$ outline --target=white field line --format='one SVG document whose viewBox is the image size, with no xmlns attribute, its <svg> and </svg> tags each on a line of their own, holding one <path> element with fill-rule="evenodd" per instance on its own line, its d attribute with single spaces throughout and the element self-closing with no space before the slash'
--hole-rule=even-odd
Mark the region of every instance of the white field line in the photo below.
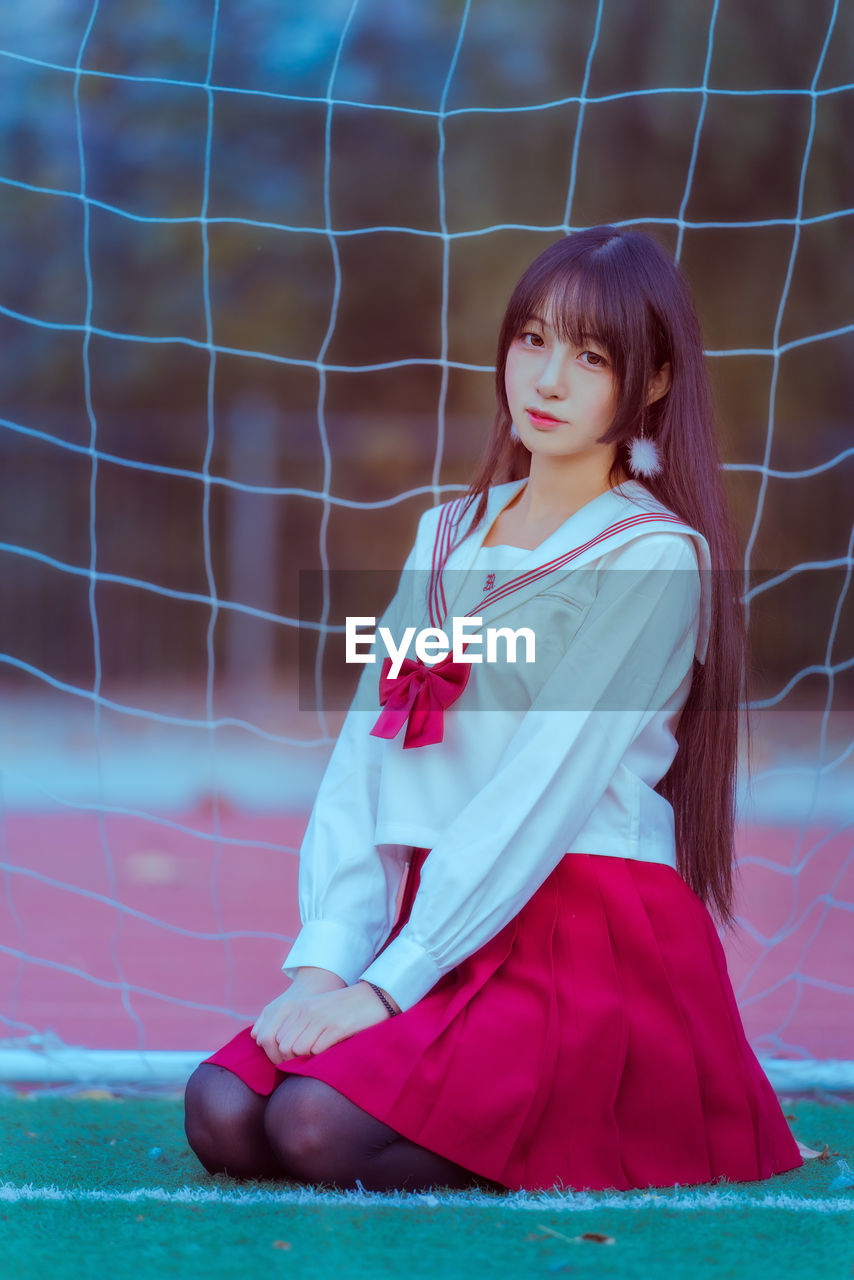
<svg viewBox="0 0 854 1280">
<path fill-rule="evenodd" d="M 112 1202 L 140 1203 L 145 1201 L 197 1205 L 207 1204 L 332 1206 L 421 1208 L 464 1207 L 479 1209 L 549 1212 L 589 1212 L 597 1210 L 630 1210 L 666 1209 L 683 1211 L 744 1209 L 775 1210 L 829 1214 L 854 1212 L 854 1197 L 848 1195 L 809 1198 L 783 1192 L 749 1196 L 737 1190 L 627 1193 L 518 1192 L 500 1196 L 467 1191 L 437 1195 L 426 1193 L 387 1193 L 356 1191 L 318 1192 L 308 1188 L 277 1191 L 224 1191 L 187 1187 L 171 1191 L 157 1187 L 139 1188 L 125 1192 L 2 1183 L 0 1187 L 0 1203 L 43 1202 L 107 1203 Z"/>
</svg>

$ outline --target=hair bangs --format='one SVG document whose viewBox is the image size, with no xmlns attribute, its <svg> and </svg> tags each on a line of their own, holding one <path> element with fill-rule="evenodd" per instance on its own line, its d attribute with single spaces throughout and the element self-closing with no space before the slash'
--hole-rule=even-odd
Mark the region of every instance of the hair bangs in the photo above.
<svg viewBox="0 0 854 1280">
<path fill-rule="evenodd" d="M 591 342 L 602 348 L 613 362 L 619 364 L 623 344 L 620 326 L 608 304 L 608 291 L 596 270 L 584 269 L 589 264 L 581 262 L 575 264 L 575 270 L 563 276 L 537 282 L 530 305 L 530 316 L 537 316 L 546 321 L 560 340 L 579 347 Z"/>
</svg>

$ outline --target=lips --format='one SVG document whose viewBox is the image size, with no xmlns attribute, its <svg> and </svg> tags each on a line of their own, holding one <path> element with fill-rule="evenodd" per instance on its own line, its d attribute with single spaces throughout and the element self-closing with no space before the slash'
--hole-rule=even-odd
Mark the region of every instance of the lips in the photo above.
<svg viewBox="0 0 854 1280">
<path fill-rule="evenodd" d="M 544 411 L 529 407 L 526 411 L 530 419 L 535 425 L 550 426 L 561 424 L 563 421 Z"/>
</svg>

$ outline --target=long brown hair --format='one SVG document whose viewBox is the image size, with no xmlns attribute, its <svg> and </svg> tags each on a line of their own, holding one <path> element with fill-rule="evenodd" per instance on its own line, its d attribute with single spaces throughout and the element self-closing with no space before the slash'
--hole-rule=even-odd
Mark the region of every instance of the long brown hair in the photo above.
<svg viewBox="0 0 854 1280">
<path fill-rule="evenodd" d="M 509 346 L 534 315 L 548 315 L 560 338 L 579 345 L 592 339 L 603 346 L 611 360 L 620 393 L 614 420 L 599 442 L 617 444 L 608 484 L 614 486 L 622 469 L 628 471 L 628 441 L 641 430 L 656 443 L 662 465 L 659 474 L 641 481 L 655 497 L 704 536 L 710 549 L 711 629 L 705 663 L 694 662 L 692 683 L 675 732 L 679 746 L 670 768 L 655 788 L 674 808 L 678 872 L 725 926 L 733 923 L 734 832 L 740 699 L 747 709 L 747 636 L 736 563 L 737 542 L 725 492 L 701 332 L 690 290 L 675 263 L 653 238 L 638 232 L 603 226 L 576 232 L 550 246 L 525 270 L 510 299 L 499 335 L 496 369 L 497 412 L 488 441 L 456 525 L 476 501 L 474 518 L 465 522 L 464 536 L 484 518 L 490 486 L 529 475 L 530 453 L 510 435 L 511 417 L 505 389 L 505 368 Z M 648 379 L 669 360 L 672 382 L 665 396 L 646 407 Z M 751 726 L 745 713 L 747 751 Z"/>
</svg>

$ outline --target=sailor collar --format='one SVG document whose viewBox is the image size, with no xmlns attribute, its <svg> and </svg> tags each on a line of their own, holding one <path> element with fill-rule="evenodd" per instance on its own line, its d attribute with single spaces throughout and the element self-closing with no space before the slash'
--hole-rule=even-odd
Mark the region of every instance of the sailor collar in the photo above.
<svg viewBox="0 0 854 1280">
<path fill-rule="evenodd" d="M 701 579 L 700 624 L 696 649 L 698 660 L 705 661 L 708 644 L 710 613 L 710 573 L 710 552 L 705 537 L 658 500 L 639 482 L 631 479 L 616 488 L 607 490 L 584 504 L 514 566 L 511 579 L 484 594 L 479 604 L 467 613 L 492 620 L 542 590 L 546 579 L 550 584 L 644 534 L 676 530 L 693 538 Z M 449 549 L 459 535 L 453 524 L 463 507 L 463 497 L 443 506 L 435 533 L 428 596 L 429 625 L 439 627 L 451 616 L 467 572 L 471 569 L 496 518 L 527 484 L 527 477 L 490 488 L 484 518 L 448 555 Z M 452 579 L 458 587 L 445 591 Z"/>
</svg>

